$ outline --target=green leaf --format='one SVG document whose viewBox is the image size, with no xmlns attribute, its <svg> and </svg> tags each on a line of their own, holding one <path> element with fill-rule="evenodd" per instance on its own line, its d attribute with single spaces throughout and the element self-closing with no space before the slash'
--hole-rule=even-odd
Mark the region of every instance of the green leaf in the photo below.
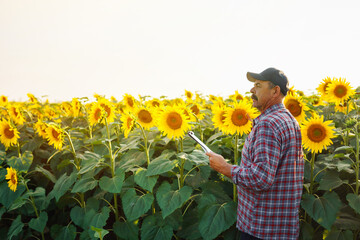
<svg viewBox="0 0 360 240">
<path fill-rule="evenodd" d="M 342 146 L 337 148 L 333 151 L 336 152 L 341 151 L 350 152 L 354 152 L 354 148 L 350 146 Z"/>
<path fill-rule="evenodd" d="M 69 177 L 65 172 L 58 180 L 57 180 L 54 186 L 52 191 L 49 194 L 50 199 L 54 196 L 56 199 L 56 201 L 59 201 L 60 197 L 62 197 L 70 188 L 75 182 L 77 178 L 77 176 L 76 172 L 72 172 Z"/>
<path fill-rule="evenodd" d="M 349 230 L 344 231 L 335 229 L 333 230 L 331 230 L 326 237 L 325 240 L 352 240 L 353 238 L 353 233 Z"/>
<path fill-rule="evenodd" d="M 56 236 L 55 240 L 74 240 L 76 237 L 76 227 L 74 225 L 70 224 L 71 225 L 64 226 L 60 228 L 58 233 L 54 236 Z"/>
<path fill-rule="evenodd" d="M 125 179 L 125 174 L 123 170 L 119 168 L 118 168 L 113 178 L 110 178 L 106 176 L 101 177 L 101 178 L 99 181 L 100 188 L 105 191 L 112 193 L 121 193 L 121 191 L 124 179 Z"/>
<path fill-rule="evenodd" d="M 141 230 L 141 239 L 162 240 L 172 240 L 173 230 L 171 226 L 166 224 L 165 222 L 160 219 L 159 220 L 159 216 L 150 215 L 144 219 Z"/>
<path fill-rule="evenodd" d="M 301 203 L 301 205 L 308 214 L 316 221 L 325 228 L 329 230 L 335 221 L 337 213 L 342 205 L 342 204 L 338 196 L 335 192 L 327 192 L 321 197 L 316 197 L 312 195 L 308 194 L 303 194 L 303 200 Z"/>
<path fill-rule="evenodd" d="M 21 222 L 21 215 L 18 215 L 16 219 L 13 221 L 12 222 L 7 234 L 7 238 L 10 240 L 14 237 L 16 237 L 22 230 L 24 226 L 24 223 Z"/>
<path fill-rule="evenodd" d="M 180 158 L 184 158 L 188 160 L 194 164 L 197 165 L 208 165 L 209 163 L 209 158 L 203 151 L 199 150 L 195 150 L 189 154 L 183 152 L 178 154 L 179 159 Z"/>
<path fill-rule="evenodd" d="M 56 177 L 49 171 L 40 166 L 36 166 L 34 170 L 35 172 L 39 172 L 41 173 L 48 178 L 51 182 L 56 183 Z"/>
<path fill-rule="evenodd" d="M 346 198 L 349 203 L 350 207 L 354 209 L 356 212 L 360 214 L 360 195 L 352 194 L 354 193 L 350 193 L 348 194 L 347 194 Z"/>
<path fill-rule="evenodd" d="M 345 184 L 348 183 L 348 180 L 343 180 L 338 177 L 339 173 L 332 171 L 328 171 L 330 172 L 326 172 L 324 176 L 320 182 L 319 189 L 320 190 L 325 190 L 327 191 L 332 190 L 340 186 L 345 183 Z"/>
<path fill-rule="evenodd" d="M 71 192 L 74 193 L 83 193 L 87 191 L 91 190 L 97 186 L 98 182 L 98 180 L 97 180 L 92 177 L 87 177 L 89 178 L 83 178 L 75 183 Z"/>
<path fill-rule="evenodd" d="M 70 214 L 71 220 L 78 226 L 83 227 L 84 218 L 86 211 L 85 209 L 78 206 L 76 206 L 71 209 Z"/>
<path fill-rule="evenodd" d="M 103 228 L 106 224 L 107 219 L 108 221 L 110 211 L 109 207 L 105 206 L 101 209 L 101 211 L 96 213 L 92 218 L 90 224 L 90 226 L 93 226 L 99 228 Z"/>
<path fill-rule="evenodd" d="M 122 170 L 123 168 L 125 172 L 132 170 L 133 167 L 144 165 L 142 164 L 146 163 L 146 153 L 144 152 L 140 152 L 139 150 L 135 150 L 134 149 L 130 150 L 125 154 L 121 157 L 121 162 L 120 160 L 119 166 Z"/>
<path fill-rule="evenodd" d="M 103 237 L 109 233 L 110 232 L 101 228 L 97 228 L 93 226 L 91 226 L 91 230 L 95 231 L 94 236 L 95 237 L 102 239 L 105 238 Z"/>
<path fill-rule="evenodd" d="M 4 205 L 7 209 L 13 204 L 16 199 L 18 199 L 25 190 L 25 186 L 23 185 L 18 185 L 17 189 L 14 193 L 12 190 L 10 190 L 6 181 L 2 181 L 4 182 L 0 182 L 0 190 L 1 194 L 0 195 L 0 203 Z"/>
<path fill-rule="evenodd" d="M 104 161 L 104 158 L 100 157 L 102 156 L 93 152 L 85 151 L 85 153 L 83 154 L 79 154 L 78 157 L 82 160 L 81 163 L 81 167 L 79 172 L 77 173 L 82 175 L 90 171 L 99 166 L 100 166 L 100 163 Z"/>
<path fill-rule="evenodd" d="M 128 221 L 132 221 L 137 219 L 142 215 L 147 212 L 150 208 L 152 203 L 153 203 L 154 199 L 153 195 L 150 193 L 139 196 L 136 193 L 135 189 L 131 187 L 122 197 L 122 202 L 125 215 Z"/>
<path fill-rule="evenodd" d="M 141 168 L 139 168 L 136 172 L 134 177 L 134 181 L 142 188 L 151 192 L 153 191 L 153 188 L 157 182 L 158 176 L 147 176 L 147 169 Z"/>
<path fill-rule="evenodd" d="M 149 176 L 159 175 L 170 171 L 175 167 L 178 162 L 177 160 L 169 160 L 170 157 L 174 155 L 173 151 L 172 154 L 163 154 L 159 157 L 151 161 L 149 165 L 148 166 L 148 170 L 146 175 Z"/>
<path fill-rule="evenodd" d="M 27 172 L 32 163 L 33 159 L 33 155 L 30 151 L 26 151 L 20 156 L 22 157 L 12 156 L 11 158 L 7 159 L 7 162 L 9 166 L 14 168 L 18 171 L 23 171 Z"/>
<path fill-rule="evenodd" d="M 29 223 L 29 227 L 39 232 L 43 232 L 45 227 L 48 220 L 48 216 L 46 212 L 41 212 L 39 216 L 39 218 L 35 218 L 31 219 Z"/>
<path fill-rule="evenodd" d="M 120 222 L 116 221 L 113 226 L 113 230 L 118 237 L 120 237 L 125 240 L 137 240 L 139 239 L 138 235 L 139 229 L 137 225 L 132 222 Z"/>
<path fill-rule="evenodd" d="M 173 189 L 172 191 L 170 184 L 166 181 L 164 181 L 159 188 L 157 192 L 156 197 L 158 203 L 162 211 L 162 214 L 163 218 L 164 218 L 169 215 L 174 211 L 182 206 L 190 197 L 192 193 L 192 188 L 188 186 L 185 186 L 179 190 L 174 191 Z"/>
<path fill-rule="evenodd" d="M 226 203 L 213 205 L 205 211 L 200 220 L 199 225 L 199 230 L 201 234 L 204 239 L 213 239 L 217 237 L 221 233 L 226 230 L 236 222 L 236 211 L 237 206 L 236 206 L 235 202 L 231 201 Z"/>
</svg>

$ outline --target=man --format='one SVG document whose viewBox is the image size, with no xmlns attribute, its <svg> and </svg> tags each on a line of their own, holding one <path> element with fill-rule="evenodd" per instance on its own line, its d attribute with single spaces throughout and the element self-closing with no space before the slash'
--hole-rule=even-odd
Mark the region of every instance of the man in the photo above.
<svg viewBox="0 0 360 240">
<path fill-rule="evenodd" d="M 282 102 L 288 91 L 288 80 L 284 73 L 274 68 L 268 68 L 259 74 L 248 72 L 247 76 L 248 80 L 254 83 L 254 87 L 251 89 L 253 104 L 261 113 L 253 122 L 253 127 L 244 144 L 240 166 L 228 164 L 221 155 L 212 152 L 208 153 L 210 165 L 214 170 L 227 176 L 237 185 L 238 198 L 237 223 L 238 234 L 243 239 L 282 239 L 286 240 L 297 239 L 299 234 L 299 218 L 298 214 L 303 185 L 304 162 L 302 152 L 301 132 L 297 122 L 288 110 L 284 106 Z"/>
</svg>

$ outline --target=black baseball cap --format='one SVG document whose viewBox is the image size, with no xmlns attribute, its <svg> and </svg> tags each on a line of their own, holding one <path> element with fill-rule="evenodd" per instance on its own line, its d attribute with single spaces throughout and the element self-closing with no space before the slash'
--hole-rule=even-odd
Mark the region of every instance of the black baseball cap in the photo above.
<svg viewBox="0 0 360 240">
<path fill-rule="evenodd" d="M 283 95 L 286 96 L 287 93 L 289 89 L 289 85 L 288 80 L 285 74 L 281 71 L 275 68 L 267 68 L 267 69 L 261 72 L 262 73 L 257 73 L 247 72 L 247 77 L 249 81 L 254 82 L 255 82 L 255 80 L 269 81 L 278 86 L 279 86 Z"/>
</svg>

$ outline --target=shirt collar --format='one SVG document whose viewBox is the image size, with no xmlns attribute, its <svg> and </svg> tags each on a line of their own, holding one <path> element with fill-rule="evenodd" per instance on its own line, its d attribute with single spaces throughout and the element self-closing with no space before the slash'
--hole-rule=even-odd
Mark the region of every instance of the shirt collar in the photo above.
<svg viewBox="0 0 360 240">
<path fill-rule="evenodd" d="M 271 113 L 285 108 L 283 103 L 277 103 L 279 104 L 275 104 L 266 109 L 266 110 L 257 117 L 254 119 L 253 124 L 255 125 L 264 118 L 266 118 L 267 115 L 271 114 Z"/>
</svg>

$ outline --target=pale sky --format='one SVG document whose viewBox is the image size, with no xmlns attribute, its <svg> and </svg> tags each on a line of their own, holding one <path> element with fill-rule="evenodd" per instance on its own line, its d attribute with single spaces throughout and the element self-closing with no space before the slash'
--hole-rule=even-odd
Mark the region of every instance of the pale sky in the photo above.
<svg viewBox="0 0 360 240">
<path fill-rule="evenodd" d="M 185 90 L 196 91 L 204 95 L 228 96 L 238 90 L 241 94 L 249 91 L 253 84 L 246 80 L 246 72 L 260 72 L 269 67 L 274 67 L 284 71 L 290 81 L 290 85 L 307 93 L 314 92 L 319 83 L 326 77 L 345 78 L 355 88 L 360 86 L 360 0 L 303 0 L 299 1 L 283 0 L 140 0 L 0 0 L 0 95 L 8 96 L 9 100 L 19 101 L 28 100 L 26 93 L 31 93 L 40 98 L 45 94 L 50 101 L 66 101 L 76 97 L 93 97 L 94 93 L 121 100 L 125 92 L 136 97 L 140 94 L 154 97 L 167 96 L 171 98 L 182 97 Z"/>
</svg>

